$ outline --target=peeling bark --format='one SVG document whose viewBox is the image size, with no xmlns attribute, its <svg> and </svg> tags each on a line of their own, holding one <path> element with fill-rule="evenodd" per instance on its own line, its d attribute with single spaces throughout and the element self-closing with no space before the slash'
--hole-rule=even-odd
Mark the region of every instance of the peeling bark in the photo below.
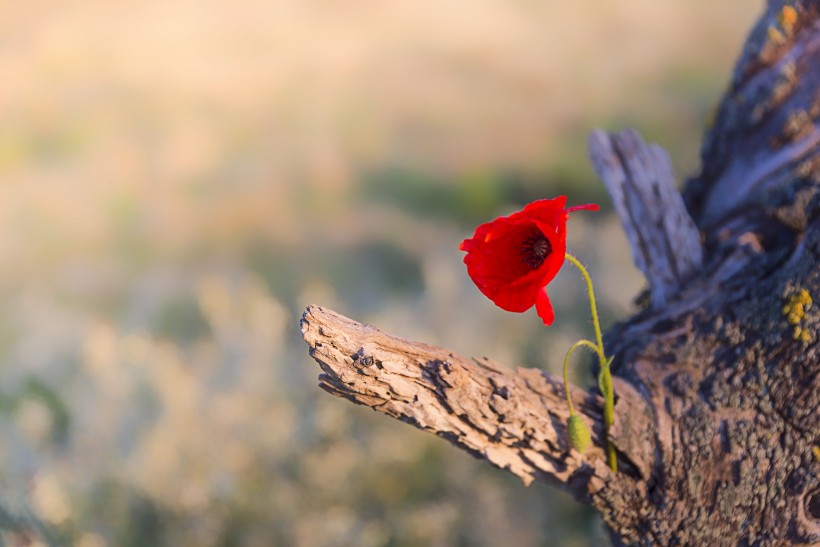
<svg viewBox="0 0 820 547">
<path fill-rule="evenodd" d="M 621 470 L 615 475 L 604 464 L 600 397 L 571 385 L 573 402 L 593 432 L 593 446 L 583 456 L 569 449 L 565 437 L 567 410 L 560 381 L 530 368 L 512 371 L 483 359 L 471 360 L 441 348 L 398 338 L 312 305 L 302 319 L 303 336 L 323 370 L 321 388 L 442 436 L 465 450 L 521 477 L 523 481 L 548 480 L 598 509 L 617 543 L 645 545 L 820 545 L 820 219 L 820 4 L 815 0 L 793 1 L 772 0 L 748 41 L 702 148 L 702 174 L 688 182 L 682 203 L 661 148 L 645 145 L 634 131 L 611 135 L 595 131 L 590 140 L 591 161 L 609 190 L 628 235 L 635 260 L 648 279 L 651 301 L 645 310 L 609 330 L 606 346 L 614 356 L 616 406 L 613 433 Z"/>
<path fill-rule="evenodd" d="M 596 172 L 607 188 L 629 239 L 635 265 L 642 271 L 650 286 L 652 308 L 660 309 L 674 296 L 691 276 L 702 267 L 703 252 L 698 231 L 677 190 L 669 156 L 659 145 L 647 146 L 635 131 L 628 130 L 616 135 L 609 135 L 599 129 L 591 134 L 589 141 L 590 157 Z"/>
<path fill-rule="evenodd" d="M 594 444 L 583 455 L 570 448 L 565 435 L 569 413 L 562 381 L 536 369 L 510 370 L 485 358 L 468 359 L 449 350 L 392 336 L 318 306 L 309 306 L 302 319 L 302 335 L 324 373 L 319 378 L 321 388 L 328 392 L 366 406 L 443 437 L 468 452 L 516 475 L 527 485 L 537 478 L 562 486 L 580 500 L 593 505 L 614 523 L 625 518 L 623 509 L 642 503 L 645 481 L 650 475 L 654 459 L 652 419 L 643 398 L 625 382 L 615 378 L 617 420 L 612 429 L 612 439 L 619 451 L 621 472 L 616 475 L 606 465 L 602 423 L 603 402 L 600 397 L 570 385 L 574 408 L 592 430 Z"/>
</svg>

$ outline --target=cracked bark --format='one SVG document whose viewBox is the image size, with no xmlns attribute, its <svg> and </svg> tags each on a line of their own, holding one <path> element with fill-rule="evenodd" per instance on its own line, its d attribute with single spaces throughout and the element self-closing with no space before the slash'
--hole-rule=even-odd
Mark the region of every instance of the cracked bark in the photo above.
<svg viewBox="0 0 820 547">
<path fill-rule="evenodd" d="M 689 181 L 680 200 L 664 151 L 643 143 L 634 131 L 613 135 L 595 131 L 590 140 L 591 161 L 610 192 L 630 240 L 635 261 L 647 278 L 649 302 L 644 310 L 609 331 L 606 346 L 615 356 L 616 421 L 612 431 L 622 471 L 613 475 L 604 464 L 600 397 L 572 385 L 573 403 L 592 430 L 594 446 L 583 456 L 568 448 L 565 438 L 567 411 L 561 381 L 532 369 L 511 370 L 483 359 L 467 359 L 448 350 L 395 337 L 317 306 L 309 306 L 302 320 L 303 336 L 323 370 L 319 386 L 331 393 L 365 405 L 443 437 L 476 456 L 518 475 L 525 483 L 542 479 L 565 489 L 600 511 L 616 543 L 651 545 L 820 545 L 820 356 L 817 329 L 820 324 L 820 301 L 805 309 L 796 322 L 784 316 L 784 306 L 803 289 L 820 300 L 820 141 L 816 124 L 820 113 L 820 5 L 815 1 L 787 2 L 772 0 L 750 36 L 703 145 L 701 174 Z"/>
</svg>

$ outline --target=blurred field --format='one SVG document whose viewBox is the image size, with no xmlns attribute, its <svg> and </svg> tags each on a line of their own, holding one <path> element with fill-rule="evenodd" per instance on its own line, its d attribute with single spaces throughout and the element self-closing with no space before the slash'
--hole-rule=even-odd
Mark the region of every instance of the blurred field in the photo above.
<svg viewBox="0 0 820 547">
<path fill-rule="evenodd" d="M 0 2 L 0 475 L 0 524 L 3 542 L 68 541 L 78 545 L 491 546 L 599 545 L 606 540 L 595 516 L 543 484 L 528 487 L 450 447 L 446 442 L 320 392 L 297 325 L 304 305 L 317 302 L 389 331 L 507 363 L 556 369 L 569 343 L 588 328 L 580 278 L 562 271 L 553 292 L 558 321 L 548 332 L 534 316 L 503 313 L 480 295 L 465 274 L 456 246 L 477 224 L 537 198 L 567 193 L 571 204 L 597 200 L 606 212 L 574 215 L 569 246 L 589 264 L 602 299 L 604 323 L 628 316 L 642 284 L 611 208 L 585 159 L 585 136 L 592 127 L 636 127 L 669 150 L 679 174 L 695 173 L 702 124 L 717 98 L 762 1 L 454 0 L 411 2 L 352 0 L 65 2 Z"/>
</svg>

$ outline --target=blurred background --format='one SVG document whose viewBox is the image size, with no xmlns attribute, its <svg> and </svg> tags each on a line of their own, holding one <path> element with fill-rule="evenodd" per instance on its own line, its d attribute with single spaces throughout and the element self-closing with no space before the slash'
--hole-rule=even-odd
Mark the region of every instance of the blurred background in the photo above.
<svg viewBox="0 0 820 547">
<path fill-rule="evenodd" d="M 586 1 L 522 0 L 301 0 L 56 2 L 0 2 L 0 499 L 0 540 L 21 545 L 63 541 L 86 547 L 114 545 L 452 546 L 581 546 L 607 543 L 598 517 L 553 488 L 537 484 L 524 488 L 518 480 L 449 446 L 445 441 L 317 390 L 317 368 L 299 335 L 299 318 L 307 303 L 321 304 L 394 333 L 510 364 L 557 370 L 567 346 L 590 329 L 581 278 L 567 267 L 552 290 L 558 321 L 547 331 L 532 311 L 522 315 L 503 312 L 478 293 L 467 277 L 457 245 L 478 224 L 536 199 L 566 193 L 571 205 L 596 201 L 603 212 L 577 214 L 570 220 L 569 247 L 589 265 L 600 296 L 605 325 L 629 316 L 642 283 L 608 199 L 586 160 L 586 135 L 595 125 L 612 130 L 634 127 L 669 150 L 679 177 L 697 172 L 700 135 L 763 0 Z M 588 385 L 592 377 L 580 365 L 575 380 Z"/>
</svg>

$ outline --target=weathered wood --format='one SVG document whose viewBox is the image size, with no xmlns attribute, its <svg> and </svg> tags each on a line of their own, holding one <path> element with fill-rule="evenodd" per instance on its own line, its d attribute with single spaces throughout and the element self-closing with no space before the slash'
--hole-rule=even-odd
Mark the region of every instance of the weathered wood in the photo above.
<svg viewBox="0 0 820 547">
<path fill-rule="evenodd" d="M 691 213 L 701 228 L 717 232 L 723 222 L 735 215 L 766 201 L 779 188 L 820 169 L 820 130 L 817 125 L 820 109 L 820 3 L 816 0 L 796 1 L 770 0 L 766 11 L 752 32 L 734 71 L 730 86 L 716 111 L 713 122 L 706 134 L 702 149 L 702 172 L 687 185 L 685 196 Z"/>
<path fill-rule="evenodd" d="M 737 545 L 816 545 L 820 540 L 820 511 L 806 511 L 820 503 L 820 461 L 812 454 L 820 444 L 820 356 L 816 329 L 820 324 L 820 310 L 816 304 L 808 308 L 797 325 L 791 323 L 783 307 L 801 290 L 820 295 L 820 218 L 815 214 L 803 238 L 774 272 L 749 270 L 740 273 L 737 282 L 710 296 L 697 307 L 646 330 L 633 323 L 627 350 L 612 344 L 624 364 L 617 372 L 646 396 L 656 420 L 658 458 L 655 469 L 654 506 L 646 523 L 653 539 L 648 544 Z M 796 339 L 797 327 L 810 333 L 804 340 Z"/>
<path fill-rule="evenodd" d="M 574 406 L 591 428 L 595 443 L 583 456 L 570 449 L 566 439 L 566 425 L 569 415 L 563 383 L 538 369 L 510 370 L 485 358 L 468 359 L 445 349 L 392 336 L 318 306 L 308 306 L 302 320 L 302 332 L 312 357 L 318 361 L 324 372 L 320 377 L 320 387 L 333 394 L 370 407 L 445 438 L 469 452 L 517 475 L 526 485 L 536 478 L 546 478 L 563 485 L 580 499 L 594 499 L 613 477 L 605 463 L 601 425 L 602 399 L 574 386 L 570 387 Z M 620 419 L 613 428 L 613 439 L 621 453 L 625 468 L 635 472 L 618 476 L 624 487 L 636 485 L 635 479 L 648 476 L 654 456 L 650 441 L 652 421 L 640 396 L 620 381 L 616 386 L 620 396 L 617 406 Z"/>
<path fill-rule="evenodd" d="M 642 271 L 650 286 L 651 306 L 656 309 L 663 308 L 691 276 L 702 267 L 703 256 L 699 233 L 685 206 L 676 186 L 669 155 L 658 145 L 646 145 L 634 130 L 626 130 L 618 134 L 610 135 L 598 129 L 591 133 L 589 140 L 590 159 L 596 172 L 607 188 L 626 232 L 635 264 Z"/>
<path fill-rule="evenodd" d="M 572 386 L 573 403 L 592 427 L 596 445 L 582 456 L 568 449 L 563 432 L 568 414 L 560 382 L 538 370 L 526 369 L 513 372 L 486 360 L 471 361 L 448 350 L 391 336 L 314 305 L 308 308 L 302 321 L 303 335 L 324 372 L 320 379 L 322 389 L 442 436 L 462 448 L 529 481 L 537 478 L 559 485 L 599 510 L 619 541 L 647 545 L 817 544 L 820 540 L 820 461 L 815 454 L 820 442 L 820 352 L 816 328 L 820 325 L 820 306 L 809 307 L 796 326 L 783 315 L 783 306 L 799 289 L 820 295 L 820 214 L 815 214 L 803 239 L 775 274 L 762 279 L 745 272 L 751 283 L 734 285 L 660 329 L 656 324 L 613 349 L 622 360 L 615 386 L 618 399 L 613 430 L 622 470 L 614 476 L 605 465 L 601 439 L 601 400 Z M 794 336 L 797 325 L 812 334 L 806 341 Z"/>
<path fill-rule="evenodd" d="M 608 332 L 608 348 L 615 356 L 616 421 L 613 430 L 623 471 L 613 476 L 602 462 L 600 399 L 573 386 L 571 396 L 594 432 L 595 446 L 583 456 L 568 450 L 562 432 L 567 416 L 560 382 L 536 370 L 511 371 L 485 361 L 471 361 L 440 348 L 396 338 L 317 307 L 309 307 L 303 319 L 304 337 L 325 372 L 319 379 L 324 389 L 444 436 L 461 447 L 528 480 L 544 478 L 571 491 L 600 511 L 616 542 L 646 545 L 820 545 L 820 300 L 820 177 L 820 143 L 816 126 L 820 108 L 820 1 L 772 1 L 749 39 L 704 145 L 702 173 L 686 186 L 686 203 L 703 239 L 700 263 L 691 223 L 672 192 L 674 183 L 663 151 L 644 145 L 634 133 L 592 135 L 592 156 L 630 236 L 637 264 L 644 265 L 654 304 Z M 657 211 L 657 203 L 671 203 L 672 211 Z"/>
</svg>

